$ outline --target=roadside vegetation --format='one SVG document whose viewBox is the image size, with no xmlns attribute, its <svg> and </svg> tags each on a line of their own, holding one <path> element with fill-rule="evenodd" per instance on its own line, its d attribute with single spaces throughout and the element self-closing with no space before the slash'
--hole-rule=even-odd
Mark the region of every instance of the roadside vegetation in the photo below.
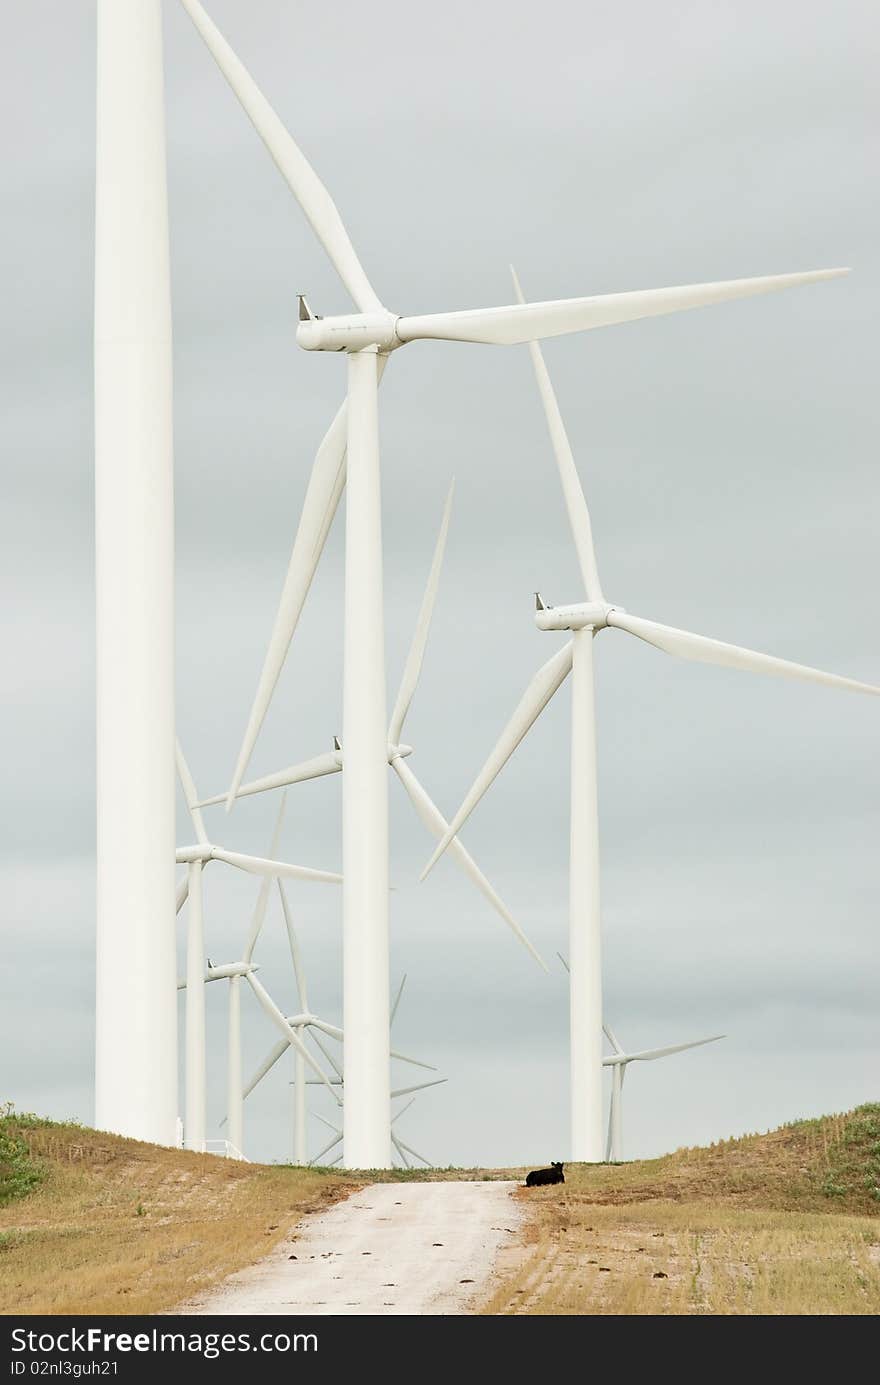
<svg viewBox="0 0 880 1385">
<path fill-rule="evenodd" d="M 484 1312 L 494 1314 L 880 1314 L 880 1107 L 878 1103 L 842 1115 L 791 1124 L 775 1131 L 616 1166 L 567 1165 L 565 1185 L 517 1191 L 526 1213 L 524 1243 L 506 1248 Z M 271 1250 L 299 1220 L 371 1180 L 521 1179 L 525 1170 L 444 1169 L 345 1174 L 332 1170 L 249 1164 L 149 1145 L 66 1124 L 0 1110 L 0 1314 L 146 1314 L 170 1311 Z"/>
<path fill-rule="evenodd" d="M 793 1123 L 773 1132 L 680 1151 L 660 1159 L 613 1166 L 567 1166 L 565 1187 L 519 1191 L 529 1210 L 525 1248 L 507 1267 L 482 1311 L 492 1314 L 615 1314 L 626 1315 L 875 1314 L 880 1312 L 880 1105 L 873 1104 L 843 1115 Z"/>
<path fill-rule="evenodd" d="M 73 1124 L 58 1124 L 31 1116 L 8 1114 L 0 1118 L 0 1314 L 148 1314 L 166 1311 L 268 1253 L 300 1217 L 320 1209 L 358 1185 L 358 1179 L 335 1172 L 256 1165 L 155 1146 L 106 1134 Z"/>
</svg>

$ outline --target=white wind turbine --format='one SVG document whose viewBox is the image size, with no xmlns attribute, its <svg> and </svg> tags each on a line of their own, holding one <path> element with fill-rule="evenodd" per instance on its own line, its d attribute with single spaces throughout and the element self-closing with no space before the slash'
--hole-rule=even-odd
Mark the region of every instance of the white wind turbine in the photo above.
<svg viewBox="0 0 880 1385">
<path fill-rule="evenodd" d="M 417 1151 L 402 1139 L 395 1129 L 398 1120 L 412 1107 L 416 1099 L 412 1096 L 408 1103 L 391 1116 L 391 1142 L 406 1169 L 413 1166 L 407 1156 L 411 1155 L 428 1167 L 432 1167 L 432 1161 Z M 330 1153 L 335 1147 L 343 1143 L 343 1130 L 316 1112 L 314 1117 L 333 1132 L 333 1136 L 309 1162 L 313 1166 L 318 1165 L 326 1154 Z M 329 1163 L 330 1167 L 342 1161 L 342 1151 Z M 392 1098 L 398 1094 L 392 1092 Z"/>
<path fill-rule="evenodd" d="M 649 1062 L 717 1041 L 727 1036 L 719 1034 L 659 1048 L 628 1053 L 622 1048 L 607 1022 L 603 1027 L 605 1034 L 612 1046 L 613 1054 L 603 1057 L 603 1065 L 612 1069 L 612 1084 L 605 1158 L 610 1162 L 620 1162 L 624 1159 L 622 1128 L 622 1093 L 627 1067 L 631 1062 Z"/>
<path fill-rule="evenodd" d="M 315 317 L 302 297 L 297 340 L 304 349 L 346 354 L 348 395 L 320 446 L 310 478 L 282 596 L 229 794 L 230 804 L 241 783 L 344 486 L 349 485 L 346 512 L 343 725 L 346 765 L 343 787 L 344 1024 L 350 1040 L 346 1059 L 345 1158 L 351 1166 L 383 1167 L 390 1159 L 388 995 L 388 836 L 381 521 L 377 389 L 389 352 L 416 339 L 509 345 L 690 309 L 827 278 L 846 271 L 831 270 L 419 316 L 398 316 L 384 307 L 361 266 L 332 198 L 228 43 L 196 0 L 180 0 L 290 188 L 358 311 L 328 318 Z"/>
<path fill-rule="evenodd" d="M 341 875 L 279 861 L 273 857 L 278 847 L 285 803 L 282 795 L 269 858 L 255 857 L 217 847 L 209 842 L 200 809 L 197 805 L 198 794 L 189 768 L 178 741 L 176 751 L 178 775 L 197 838 L 196 845 L 177 849 L 177 862 L 187 864 L 187 876 L 178 889 L 178 912 L 188 898 L 186 965 L 185 1074 L 185 1106 L 184 1129 L 187 1149 L 204 1150 L 206 1138 L 206 1028 L 205 1005 L 206 965 L 202 873 L 209 861 L 217 860 L 263 878 L 247 942 L 240 962 L 221 969 L 229 984 L 227 1099 L 229 1118 L 229 1142 L 240 1151 L 243 1143 L 242 1118 L 240 984 L 244 977 L 266 1014 L 328 1087 L 329 1080 L 254 974 L 253 952 L 262 927 L 272 879 L 284 877 L 339 885 Z"/>
<path fill-rule="evenodd" d="M 441 838 L 447 830 L 448 823 L 407 761 L 413 748 L 401 742 L 403 730 L 419 681 L 438 589 L 449 525 L 454 481 L 448 493 L 423 597 L 387 734 L 387 762 L 402 784 L 420 820 L 435 838 Z M 256 794 L 338 773 L 344 766 L 343 750 L 337 741 L 333 750 L 242 785 L 237 792 L 239 797 Z M 541 965 L 545 965 L 537 952 L 498 894 L 460 841 L 456 839 L 451 846 L 452 856 L 517 937 Z M 203 808 L 224 802 L 226 795 L 220 794 L 201 801 L 197 806 Z"/>
<path fill-rule="evenodd" d="M 879 688 L 636 617 L 606 602 L 600 585 L 588 509 L 555 395 L 539 345 L 532 342 L 530 352 L 551 437 L 587 601 L 553 609 L 537 597 L 536 624 L 540 630 L 572 631 L 572 638 L 538 672 L 531 681 L 423 873 L 422 879 L 444 852 L 548 702 L 572 670 L 570 870 L 570 1092 L 573 1159 L 593 1162 L 602 1159 L 602 1030 L 598 812 L 596 777 L 596 742 L 593 669 L 593 638 L 604 628 L 620 629 L 666 652 L 688 660 L 793 678 L 878 695 Z"/>
<path fill-rule="evenodd" d="M 628 1053 L 623 1049 L 607 1021 L 603 1021 L 602 1029 L 613 1050 L 612 1054 L 604 1056 L 602 1062 L 604 1067 L 610 1067 L 612 1072 L 612 1082 L 605 1156 L 607 1162 L 621 1162 L 623 1158 L 622 1113 L 622 1091 L 628 1063 L 638 1061 L 652 1061 L 700 1046 L 718 1041 L 727 1036 L 720 1034 L 665 1047 Z M 570 969 L 567 959 L 560 953 L 556 953 L 564 968 L 570 975 Z"/>
<path fill-rule="evenodd" d="M 96 624 L 96 963 L 95 1122 L 99 1128 L 172 1146 L 178 1117 L 174 897 L 174 545 L 171 312 L 164 123 L 161 0 L 97 0 L 95 287 L 94 329 Z"/>
<path fill-rule="evenodd" d="M 240 962 L 215 965 L 208 961 L 204 977 L 205 984 L 224 979 L 230 983 L 227 1052 L 227 1094 L 237 1091 L 237 1100 L 241 1102 L 241 1042 L 239 981 L 249 972 L 258 970 L 257 965 Z M 228 1150 L 233 1158 L 244 1159 L 242 1130 L 240 1123 L 225 1142 Z M 190 1088 L 190 1080 L 197 1081 L 195 1064 L 188 1051 L 186 1093 Z M 186 1123 L 182 1122 L 185 1147 L 200 1149 L 210 1148 L 208 1140 L 190 1143 L 187 1139 Z M 186 976 L 178 980 L 178 991 L 188 989 Z M 230 1138 L 234 1132 L 236 1139 Z"/>
<path fill-rule="evenodd" d="M 301 1165 L 307 1163 L 307 1086 L 318 1080 L 307 1078 L 303 1053 L 307 1036 L 315 1043 L 335 1074 L 329 1080 L 329 1086 L 342 1088 L 339 1104 L 344 1105 L 344 1075 L 343 1068 L 323 1041 L 328 1038 L 344 1044 L 344 1030 L 320 1018 L 309 1006 L 307 983 L 300 945 L 283 883 L 279 880 L 278 885 L 294 971 L 299 1012 L 287 1017 L 287 1023 L 303 1042 L 303 1048 L 293 1052 L 294 1072 L 292 1084 L 294 1091 L 294 1162 Z M 243 1089 L 242 1096 L 245 1100 L 289 1049 L 290 1041 L 283 1036 L 267 1054 Z M 390 1058 L 435 1072 L 434 1066 L 391 1049 Z M 404 974 L 391 1009 L 389 1029 L 393 1026 L 406 981 Z M 436 1079 L 405 1090 L 420 1090 L 447 1080 Z"/>
</svg>

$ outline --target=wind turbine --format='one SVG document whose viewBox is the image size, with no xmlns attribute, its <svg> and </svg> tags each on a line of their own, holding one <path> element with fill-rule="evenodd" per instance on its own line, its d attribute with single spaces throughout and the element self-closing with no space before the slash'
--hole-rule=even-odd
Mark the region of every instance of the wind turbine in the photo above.
<svg viewBox="0 0 880 1385">
<path fill-rule="evenodd" d="M 391 1141 L 405 1168 L 410 1169 L 412 1165 L 407 1155 L 411 1155 L 428 1167 L 432 1167 L 432 1162 L 403 1140 L 395 1130 L 396 1123 L 413 1105 L 417 1098 L 411 1097 L 410 1101 L 391 1117 Z M 333 1132 L 333 1138 L 326 1143 L 314 1158 L 309 1161 L 310 1166 L 318 1165 L 326 1154 L 330 1153 L 335 1147 L 343 1142 L 343 1130 L 315 1111 L 315 1118 Z M 343 1156 L 341 1151 L 330 1163 L 331 1167 L 340 1162 Z"/>
<path fill-rule="evenodd" d="M 424 594 L 387 733 L 387 762 L 402 784 L 420 820 L 435 838 L 441 838 L 447 830 L 448 823 L 407 761 L 413 752 L 411 746 L 402 743 L 403 730 L 419 681 L 438 589 L 449 525 L 454 486 L 453 481 L 448 492 Z M 238 791 L 238 797 L 257 794 L 337 773 L 344 769 L 343 749 L 337 741 L 331 751 L 241 785 Z M 545 964 L 503 901 L 460 841 L 456 839 L 451 846 L 452 856 L 516 936 L 545 970 Z M 198 802 L 196 807 L 203 808 L 224 802 L 226 794 L 219 794 Z M 307 1008 L 301 997 L 302 1008 Z"/>
<path fill-rule="evenodd" d="M 621 1162 L 623 1158 L 622 1119 L 622 1090 L 628 1063 L 635 1061 L 652 1061 L 672 1054 L 720 1040 L 727 1036 L 720 1034 L 657 1049 L 626 1053 L 620 1044 L 607 1021 L 603 1021 L 602 1029 L 614 1052 L 602 1058 L 602 1065 L 612 1069 L 612 1085 L 609 1112 L 609 1119 L 605 1155 L 606 1162 Z M 569 963 L 562 953 L 557 952 L 558 957 L 566 971 L 570 974 Z"/>
<path fill-rule="evenodd" d="M 94 307 L 96 698 L 96 969 L 95 1118 L 97 1128 L 173 1146 L 178 1114 L 173 847 L 174 843 L 174 537 L 171 314 L 163 82 L 161 0 L 97 0 L 95 291 Z"/>
<path fill-rule="evenodd" d="M 230 983 L 230 994 L 227 1060 L 227 1093 L 237 1090 L 239 1102 L 241 1098 L 240 1009 L 239 993 L 237 983 L 249 971 L 258 969 L 255 965 L 242 962 L 214 965 L 209 962 L 204 975 L 205 984 L 224 979 Z M 198 1082 L 198 1073 L 202 1070 L 197 1065 L 199 1056 L 206 1065 L 203 1030 L 201 1052 L 194 1060 L 187 1049 L 187 1081 L 184 1092 L 189 1093 L 191 1084 Z M 244 1159 L 242 1133 L 240 1123 L 235 1130 L 236 1139 L 229 1138 L 224 1142 L 235 1158 Z M 188 1139 L 186 1123 L 181 1121 L 186 1147 L 201 1150 L 209 1148 L 211 1143 L 204 1138 L 200 1141 Z M 187 989 L 187 977 L 178 979 L 178 991 Z M 232 1001 L 233 994 L 238 1002 L 234 1007 Z M 206 1085 L 201 1082 L 202 1091 Z"/>
<path fill-rule="evenodd" d="M 593 661 L 593 638 L 605 628 L 620 629 L 667 653 L 689 660 L 823 684 L 878 695 L 879 688 L 633 616 L 606 601 L 600 584 L 588 509 L 553 388 L 538 343 L 532 342 L 530 352 L 554 450 L 587 601 L 553 609 L 537 596 L 536 624 L 542 631 L 570 631 L 573 637 L 535 674 L 425 869 L 422 879 L 443 853 L 551 698 L 572 670 L 569 950 L 570 956 L 570 1042 L 572 1159 L 593 1162 L 602 1159 L 602 1029 L 598 819 Z"/>
<path fill-rule="evenodd" d="M 325 1037 L 344 1043 L 344 1030 L 322 1019 L 310 1009 L 304 963 L 292 915 L 283 885 L 279 879 L 278 885 L 293 964 L 299 1012 L 287 1017 L 287 1022 L 303 1041 L 307 1036 L 314 1042 L 335 1073 L 328 1082 L 332 1086 L 344 1087 L 344 1071 L 324 1042 Z M 305 1042 L 302 1048 L 294 1052 L 294 1162 L 301 1165 L 307 1162 L 307 1079 L 303 1054 Z M 245 1100 L 291 1046 L 285 1038 L 281 1038 L 262 1061 L 243 1090 L 242 1096 Z M 392 1049 L 390 1058 L 436 1072 L 434 1066 Z M 404 974 L 391 1008 L 389 1031 L 397 1013 L 406 981 Z M 415 1089 L 437 1084 L 429 1082 Z"/>
<path fill-rule="evenodd" d="M 358 310 L 354 313 L 318 318 L 301 296 L 297 342 L 306 350 L 346 354 L 347 395 L 320 447 L 307 491 L 281 601 L 229 794 L 230 804 L 242 781 L 344 485 L 349 485 L 346 511 L 343 724 L 346 765 L 343 787 L 344 1026 L 350 1039 L 346 1058 L 345 1157 L 350 1166 L 385 1167 L 390 1160 L 388 997 L 388 839 L 381 519 L 377 389 L 389 353 L 416 339 L 509 345 L 675 312 L 829 278 L 846 271 L 833 270 L 427 315 L 399 316 L 384 307 L 360 263 L 332 198 L 242 63 L 197 0 L 181 1 L 288 185 Z"/>
<path fill-rule="evenodd" d="M 622 1115 L 622 1090 L 628 1064 L 632 1062 L 649 1062 L 677 1053 L 718 1041 L 727 1036 L 720 1034 L 659 1048 L 628 1053 L 623 1050 L 607 1022 L 603 1027 L 605 1034 L 612 1046 L 613 1054 L 603 1057 L 603 1065 L 612 1069 L 612 1084 L 605 1158 L 609 1162 L 621 1162 L 623 1158 Z"/>
<path fill-rule="evenodd" d="M 252 925 L 241 962 L 243 969 L 226 972 L 229 980 L 229 1019 L 228 1098 L 230 1102 L 230 1142 L 240 1149 L 243 1142 L 240 1115 L 240 981 L 243 976 L 273 1023 L 280 1027 L 294 1047 L 302 1048 L 306 1059 L 326 1084 L 327 1078 L 255 976 L 251 958 L 263 922 L 271 880 L 282 877 L 337 884 L 343 879 L 338 874 L 275 860 L 285 806 L 282 797 L 271 848 L 273 858 L 261 858 L 227 850 L 209 843 L 201 812 L 197 805 L 198 793 L 179 741 L 175 749 L 178 775 L 197 839 L 196 845 L 177 848 L 176 861 L 187 864 L 186 888 L 178 891 L 178 911 L 188 897 L 186 970 L 185 1073 L 185 1138 L 188 1149 L 204 1150 L 206 1137 L 206 1085 L 205 946 L 202 874 L 209 861 L 216 860 L 263 878 Z M 237 1066 L 239 1096 L 234 1097 Z"/>
</svg>

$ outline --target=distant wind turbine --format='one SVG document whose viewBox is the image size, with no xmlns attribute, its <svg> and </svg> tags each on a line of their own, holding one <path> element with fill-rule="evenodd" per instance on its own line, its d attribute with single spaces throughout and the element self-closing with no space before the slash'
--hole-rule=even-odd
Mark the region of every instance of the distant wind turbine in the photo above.
<svg viewBox="0 0 880 1385">
<path fill-rule="evenodd" d="M 599 894 L 599 849 L 593 661 L 593 638 L 606 628 L 621 630 L 663 651 L 688 660 L 817 683 L 878 696 L 880 688 L 634 616 L 606 601 L 600 585 L 589 512 L 551 381 L 538 343 L 531 342 L 530 352 L 555 456 L 587 601 L 554 608 L 537 596 L 536 625 L 543 631 L 570 631 L 573 637 L 535 674 L 424 871 L 423 878 L 447 848 L 549 701 L 573 669 L 571 740 L 570 865 L 570 1055 L 572 1159 L 596 1162 L 602 1158 L 602 1073 L 601 936 Z M 514 273 L 514 283 L 520 302 L 523 298 Z"/>
<path fill-rule="evenodd" d="M 250 963 L 263 921 L 271 881 L 282 876 L 322 883 L 341 883 L 341 875 L 266 858 L 249 856 L 212 845 L 207 836 L 192 775 L 178 741 L 176 748 L 177 771 L 197 839 L 197 845 L 177 849 L 176 860 L 187 865 L 186 889 L 178 889 L 178 912 L 188 898 L 187 935 L 185 1047 L 185 1106 L 184 1127 L 187 1149 L 205 1150 L 207 1109 L 205 988 L 206 968 L 202 873 L 209 861 L 217 860 L 263 878 L 250 933 L 239 969 L 228 970 L 229 990 L 228 1062 L 229 1140 L 240 1151 L 242 1144 L 240 1078 L 240 981 L 243 976 L 266 1013 L 296 1047 L 302 1044 L 257 978 Z M 329 1079 L 311 1055 L 304 1049 L 304 1058 L 327 1086 Z M 273 854 L 277 849 L 284 809 L 282 798 L 271 849 Z"/>
<path fill-rule="evenodd" d="M 628 1064 L 632 1062 L 649 1062 L 677 1053 L 718 1041 L 727 1036 L 719 1034 L 659 1048 L 628 1053 L 623 1050 L 610 1027 L 603 1023 L 603 1029 L 615 1052 L 603 1058 L 603 1065 L 612 1069 L 612 1083 L 606 1151 L 606 1161 L 620 1162 L 624 1159 L 622 1128 L 622 1090 Z"/>
<path fill-rule="evenodd" d="M 727 1036 L 720 1034 L 660 1048 L 627 1053 L 623 1050 L 609 1024 L 603 1020 L 603 1031 L 614 1052 L 602 1058 L 603 1067 L 610 1067 L 612 1071 L 612 1086 L 609 1110 L 609 1118 L 605 1157 L 607 1162 L 621 1162 L 623 1158 L 622 1121 L 622 1090 L 628 1063 L 636 1061 L 651 1061 L 683 1051 L 717 1041 Z M 569 963 L 562 953 L 556 953 L 564 968 L 570 974 Z"/>
<path fill-rule="evenodd" d="M 324 1042 L 325 1037 L 344 1044 L 344 1030 L 322 1019 L 310 1010 L 305 972 L 298 940 L 282 882 L 278 881 L 293 959 L 300 1012 L 288 1017 L 288 1023 L 305 1043 L 307 1037 L 314 1042 L 335 1073 L 330 1079 L 330 1086 L 338 1086 L 340 1090 L 339 1104 L 344 1106 L 344 1076 L 342 1068 Z M 307 1087 L 311 1082 L 306 1076 L 302 1052 L 297 1050 L 294 1055 L 294 1162 L 301 1165 L 307 1163 Z M 282 1038 L 269 1052 L 260 1064 L 243 1090 L 243 1097 L 247 1098 L 291 1046 Z M 390 1058 L 435 1072 L 436 1067 L 391 1048 Z M 404 974 L 392 1006 L 389 1028 L 393 1025 L 407 978 Z M 420 1090 L 446 1078 L 422 1084 L 411 1090 Z"/>
</svg>

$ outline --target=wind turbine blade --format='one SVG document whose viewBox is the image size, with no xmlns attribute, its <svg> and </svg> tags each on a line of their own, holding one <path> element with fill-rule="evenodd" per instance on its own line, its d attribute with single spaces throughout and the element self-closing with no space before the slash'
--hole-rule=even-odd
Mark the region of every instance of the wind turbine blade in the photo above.
<svg viewBox="0 0 880 1385">
<path fill-rule="evenodd" d="M 432 1167 L 431 1161 L 414 1149 L 398 1137 L 393 1136 L 396 1145 L 400 1150 L 404 1150 L 419 1160 L 428 1167 Z"/>
<path fill-rule="evenodd" d="M 320 1122 L 336 1134 L 338 1138 L 342 1138 L 343 1133 L 341 1129 L 325 1118 L 318 1112 L 312 1112 L 311 1114 Z"/>
<path fill-rule="evenodd" d="M 189 873 L 188 871 L 177 887 L 176 900 L 176 912 L 178 915 L 188 897 L 189 889 Z"/>
<path fill-rule="evenodd" d="M 341 1067 L 316 1033 L 312 1033 L 311 1038 L 334 1070 L 341 1082 L 344 1081 L 343 1069 Z M 309 1027 L 314 1028 L 314 1026 Z"/>
<path fill-rule="evenodd" d="M 345 485 L 347 440 L 347 405 L 343 402 L 318 449 L 308 483 L 286 576 L 244 737 L 226 801 L 228 810 L 238 792 L 282 669 Z"/>
<path fill-rule="evenodd" d="M 548 970 L 545 963 L 509 910 L 458 838 L 456 836 L 448 846 L 453 859 L 457 862 L 512 931 L 544 970 Z M 400 779 L 419 817 L 434 837 L 443 839 L 449 825 L 405 760 L 396 756 L 392 761 L 392 766 Z"/>
<path fill-rule="evenodd" d="M 577 556 L 588 602 L 604 602 L 598 571 L 589 511 L 556 397 L 540 346 L 535 342 L 530 342 L 529 349 L 554 453 Z M 516 272 L 511 265 L 511 272 L 517 299 L 521 305 L 525 302 Z"/>
<path fill-rule="evenodd" d="M 331 1093 L 337 1104 L 341 1104 L 340 1099 L 327 1076 L 302 1041 L 300 1037 L 290 1025 L 263 985 L 252 972 L 247 972 L 246 978 L 263 1010 L 288 1041 L 304 1058 L 308 1065 Z"/>
<path fill-rule="evenodd" d="M 289 1047 L 289 1040 L 281 1039 L 269 1053 L 257 1069 L 243 1090 L 242 1099 L 246 1098 L 279 1060 Z"/>
<path fill-rule="evenodd" d="M 570 672 L 572 665 L 572 642 L 568 641 L 533 677 L 502 732 L 496 745 L 419 878 L 423 881 L 456 835 L 542 711 Z"/>
<path fill-rule="evenodd" d="M 245 773 L 294 634 L 346 482 L 347 436 L 348 432 L 347 405 L 343 402 L 317 452 L 308 484 L 286 576 L 244 738 L 227 798 L 227 809 L 231 806 Z M 382 354 L 377 360 L 377 380 L 381 383 L 388 357 Z"/>
<path fill-rule="evenodd" d="M 409 650 L 388 732 L 388 740 L 392 746 L 398 745 L 409 709 L 420 675 L 438 589 L 448 532 L 454 488 L 453 477 L 447 496 L 429 573 L 411 645 Z"/>
<path fill-rule="evenodd" d="M 316 1166 L 325 1154 L 329 1153 L 335 1146 L 341 1142 L 342 1136 L 338 1135 L 325 1145 L 309 1162 L 309 1166 Z"/>
<path fill-rule="evenodd" d="M 611 1044 L 615 1054 L 623 1054 L 624 1051 L 611 1028 L 606 1022 L 603 1022 L 603 1029 L 606 1036 Z"/>
<path fill-rule="evenodd" d="M 866 683 L 814 669 L 810 667 L 632 616 L 624 612 L 612 608 L 607 617 L 608 625 L 628 632 L 666 653 L 693 661 L 822 684 L 874 695 L 880 695 L 880 688 Z"/>
<path fill-rule="evenodd" d="M 391 1124 L 392 1126 L 410 1109 L 417 1099 L 416 1097 L 411 1097 L 409 1101 L 391 1118 Z"/>
<path fill-rule="evenodd" d="M 311 1026 L 319 1029 L 326 1034 L 340 1042 L 344 1042 L 344 1034 L 341 1028 L 321 1019 L 316 1016 L 312 1016 L 309 1022 Z"/>
<path fill-rule="evenodd" d="M 510 345 L 687 310 L 838 277 L 850 271 L 841 268 L 578 298 L 400 318 L 394 328 L 402 343 L 418 339 L 431 339 L 489 344 Z"/>
<path fill-rule="evenodd" d="M 565 957 L 561 952 L 557 951 L 556 954 L 563 966 L 566 972 L 566 973 L 570 974 L 570 966 L 568 961 Z"/>
<path fill-rule="evenodd" d="M 250 962 L 263 925 L 272 883 L 272 876 L 264 876 L 261 882 L 244 952 L 244 960 Z M 281 797 L 270 844 L 269 858 L 274 858 L 278 852 L 286 804 L 286 791 Z"/>
<path fill-rule="evenodd" d="M 382 306 L 360 263 L 332 198 L 248 72 L 197 0 L 181 0 L 219 67 L 301 207 L 310 225 L 356 305 L 364 313 L 381 310 Z"/>
<path fill-rule="evenodd" d="M 390 1014 L 389 1028 L 393 1025 L 407 979 L 407 975 L 405 973 L 402 978 L 394 1000 L 392 1006 Z"/>
<path fill-rule="evenodd" d="M 239 798 L 293 785 L 340 771 L 342 767 L 342 758 L 340 753 L 331 751 L 241 785 L 235 794 Z M 201 808 L 225 802 L 229 794 L 225 792 L 200 801 L 194 806 Z"/>
<path fill-rule="evenodd" d="M 628 1061 L 651 1061 L 696 1047 L 718 1041 L 727 1036 L 719 1034 L 709 1037 L 656 1049 L 636 1052 L 626 1055 Z"/>
<path fill-rule="evenodd" d="M 391 1139 L 393 1144 L 403 1162 L 405 1168 L 409 1169 L 411 1166 L 407 1155 L 392 1130 Z"/>
<path fill-rule="evenodd" d="M 199 843 L 203 845 L 208 844 L 208 838 L 198 803 L 198 795 L 193 777 L 183 753 L 179 739 L 175 739 L 175 752 L 177 773 L 194 828 Z"/>
<path fill-rule="evenodd" d="M 340 1041 L 344 1042 L 344 1033 L 342 1029 L 314 1016 L 311 1021 L 311 1027 L 319 1029 Z M 431 1071 L 437 1071 L 436 1066 L 417 1060 L 393 1049 L 390 1052 L 390 1057 Z"/>
<path fill-rule="evenodd" d="M 338 873 L 315 869 L 271 859 L 260 858 L 215 848 L 212 857 L 249 873 L 276 877 L 280 876 L 317 882 L 340 884 L 343 877 Z"/>
<path fill-rule="evenodd" d="M 391 1058 L 431 1071 L 437 1071 L 436 1065 L 429 1064 L 420 1060 L 417 1060 L 398 1051 L 391 1049 L 390 1054 Z"/>
<path fill-rule="evenodd" d="M 304 1013 L 309 1011 L 306 980 L 299 943 L 283 882 L 279 877 L 277 882 L 295 977 L 299 1007 Z"/>
<path fill-rule="evenodd" d="M 395 1098 L 406 1095 L 426 1089 L 435 1085 L 440 1085 L 448 1081 L 447 1077 L 427 1082 L 397 1089 L 390 1091 L 391 1098 Z"/>
</svg>

